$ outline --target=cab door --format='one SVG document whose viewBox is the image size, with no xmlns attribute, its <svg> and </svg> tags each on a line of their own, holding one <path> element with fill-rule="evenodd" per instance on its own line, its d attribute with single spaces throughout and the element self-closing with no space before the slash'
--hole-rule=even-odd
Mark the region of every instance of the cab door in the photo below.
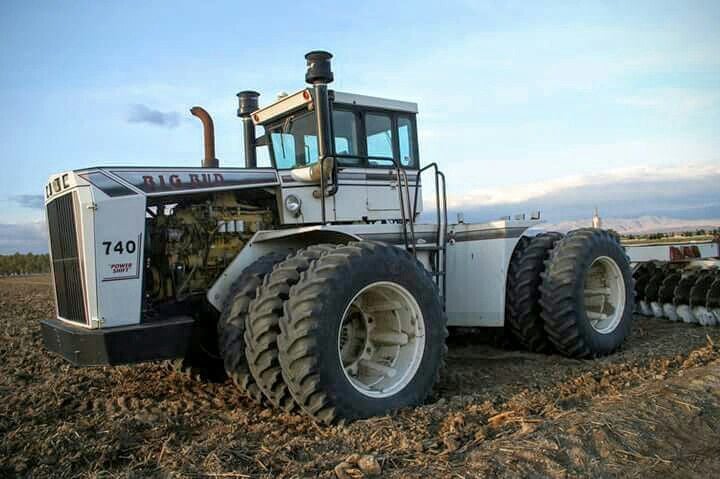
<svg viewBox="0 0 720 479">
<path fill-rule="evenodd" d="M 361 117 L 359 112 L 349 108 L 345 109 L 341 108 L 333 108 L 332 114 L 333 120 L 332 124 L 335 158 L 338 170 L 337 177 L 338 186 L 335 194 L 331 196 L 332 215 L 336 221 L 358 221 L 367 216 L 366 201 L 366 182 L 365 163 L 361 155 Z"/>
<path fill-rule="evenodd" d="M 417 177 L 417 151 L 416 140 L 413 118 L 409 115 L 385 112 L 367 112 L 364 116 L 365 137 L 368 161 L 366 173 L 367 189 L 367 208 L 370 216 L 380 219 L 391 217 L 400 218 L 399 182 L 393 162 L 382 158 L 394 158 L 406 171 L 410 188 L 410 203 L 413 203 Z M 405 204 L 406 218 L 410 213 L 410 204 Z M 403 202 L 408 203 L 407 198 L 403 195 Z M 418 198 L 419 205 L 422 198 Z"/>
</svg>

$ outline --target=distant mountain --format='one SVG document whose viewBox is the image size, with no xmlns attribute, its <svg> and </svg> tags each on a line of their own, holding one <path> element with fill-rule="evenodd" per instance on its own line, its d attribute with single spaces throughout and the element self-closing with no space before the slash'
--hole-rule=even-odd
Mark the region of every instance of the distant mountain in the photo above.
<svg viewBox="0 0 720 479">
<path fill-rule="evenodd" d="M 711 229 L 720 227 L 720 218 L 712 219 L 680 219 L 667 217 L 653 216 L 643 216 L 635 218 L 602 218 L 602 228 L 612 229 L 622 234 L 629 234 L 654 233 L 680 231 L 702 229 Z M 564 232 L 583 227 L 588 227 L 592 225 L 591 218 L 561 222 L 544 225 L 549 229 Z"/>
</svg>

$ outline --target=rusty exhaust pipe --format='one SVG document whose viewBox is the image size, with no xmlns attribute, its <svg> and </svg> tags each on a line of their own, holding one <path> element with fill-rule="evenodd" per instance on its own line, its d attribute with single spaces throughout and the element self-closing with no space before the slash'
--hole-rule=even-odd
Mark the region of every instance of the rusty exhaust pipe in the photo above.
<svg viewBox="0 0 720 479">
<path fill-rule="evenodd" d="M 212 119 L 209 114 L 204 108 L 197 106 L 190 109 L 191 114 L 199 118 L 203 125 L 204 145 L 204 149 L 205 155 L 202 164 L 202 168 L 219 168 L 219 162 L 215 155 L 215 149 L 214 126 Z"/>
</svg>

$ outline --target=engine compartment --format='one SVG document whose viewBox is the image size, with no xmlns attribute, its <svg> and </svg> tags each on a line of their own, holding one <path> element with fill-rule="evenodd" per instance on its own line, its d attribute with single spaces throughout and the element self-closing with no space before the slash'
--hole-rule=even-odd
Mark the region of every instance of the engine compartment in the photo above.
<svg viewBox="0 0 720 479">
<path fill-rule="evenodd" d="M 145 314 L 162 306 L 183 303 L 203 295 L 215 280 L 258 230 L 265 229 L 277 223 L 275 196 L 263 190 L 246 191 L 231 191 L 189 196 L 181 198 L 173 197 L 153 198 L 153 204 L 149 204 L 146 210 L 145 228 L 146 232 L 143 297 Z"/>
</svg>

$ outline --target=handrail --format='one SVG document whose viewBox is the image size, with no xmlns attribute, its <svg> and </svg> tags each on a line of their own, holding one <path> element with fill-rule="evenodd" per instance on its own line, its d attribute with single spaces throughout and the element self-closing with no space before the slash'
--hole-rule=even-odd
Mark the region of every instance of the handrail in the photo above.
<svg viewBox="0 0 720 479">
<path fill-rule="evenodd" d="M 446 302 L 446 282 L 447 260 L 446 248 L 448 223 L 447 214 L 447 204 L 446 181 L 444 173 L 438 170 L 437 173 L 437 177 L 442 179 L 443 207 L 443 215 L 444 217 L 442 242 L 443 246 L 442 273 L 442 296 L 443 310 L 445 310 Z"/>
<path fill-rule="evenodd" d="M 333 154 L 332 156 L 335 160 L 342 158 L 350 158 L 362 160 L 375 160 L 391 162 L 398 180 L 398 197 L 401 215 L 403 239 L 406 249 L 412 249 L 413 255 L 417 257 L 417 249 L 414 225 L 418 208 L 418 196 L 421 176 L 423 172 L 430 169 L 434 169 L 436 196 L 437 239 L 438 254 L 435 259 L 435 267 L 437 275 L 441 278 L 438 282 L 441 293 L 444 310 L 446 298 L 446 277 L 447 261 L 446 248 L 448 221 L 447 214 L 447 203 L 446 180 L 445 175 L 439 169 L 437 163 L 431 163 L 422 168 L 418 169 L 412 205 L 410 199 L 410 187 L 406 169 L 392 157 L 352 155 L 344 154 Z M 323 166 L 325 158 L 320 158 L 321 166 L 321 185 L 323 209 L 323 224 L 325 221 L 324 201 L 325 189 Z M 338 165 L 336 160 L 333 165 L 333 187 L 337 190 L 337 173 Z M 405 202 L 410 218 L 406 218 Z M 410 238 L 408 238 L 408 226 L 410 230 Z"/>
<path fill-rule="evenodd" d="M 443 309 L 445 306 L 446 274 L 447 262 L 446 247 L 448 221 L 447 216 L 447 206 L 446 183 L 445 175 L 439 169 L 437 163 L 430 163 L 418 171 L 418 185 L 415 190 L 412 213 L 413 218 L 417 215 L 418 201 L 418 190 L 422 173 L 430 168 L 434 169 L 435 178 L 436 200 L 437 238 L 438 255 L 435 262 L 436 271 L 441 278 L 441 289 L 443 301 Z M 439 257 L 441 251 L 442 253 L 442 263 Z M 442 197 L 441 194 L 441 182 L 442 184 Z"/>
<path fill-rule="evenodd" d="M 354 155 L 342 154 L 333 154 L 334 158 L 356 158 L 362 160 L 374 160 L 387 161 L 391 162 L 395 170 L 398 180 L 398 196 L 401 215 L 401 219 L 403 226 L 403 239 L 406 249 L 412 248 L 413 254 L 416 257 L 416 244 L 414 228 L 414 212 L 409 221 L 410 233 L 410 243 L 408 240 L 407 227 L 408 229 L 408 219 L 406 218 L 405 201 L 407 201 L 407 213 L 411 211 L 409 187 L 409 182 L 405 168 L 397 161 L 391 157 Z M 405 188 L 405 198 L 403 198 L 403 188 Z M 334 166 L 336 172 L 338 166 L 336 163 Z M 417 195 L 417 184 L 415 194 Z"/>
</svg>

